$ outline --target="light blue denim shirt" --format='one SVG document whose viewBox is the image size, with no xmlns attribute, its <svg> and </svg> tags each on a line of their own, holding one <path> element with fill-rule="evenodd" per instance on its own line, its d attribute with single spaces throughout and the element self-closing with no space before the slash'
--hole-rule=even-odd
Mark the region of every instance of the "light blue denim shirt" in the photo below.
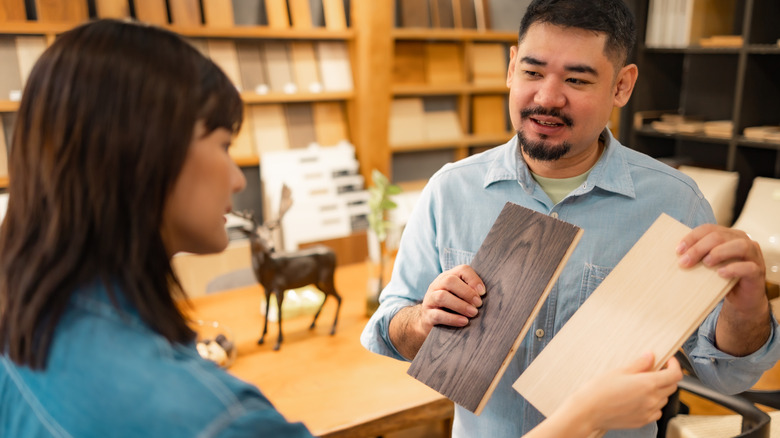
<svg viewBox="0 0 780 438">
<path fill-rule="evenodd" d="M 380 296 L 381 305 L 367 325 L 361 337 L 362 344 L 373 352 L 403 360 L 388 338 L 388 323 L 401 308 L 421 302 L 429 285 L 439 273 L 461 264 L 469 264 L 507 200 L 583 228 L 584 233 L 526 337 L 481 415 L 477 416 L 456 405 L 453 437 L 517 438 L 526 433 L 544 418 L 510 386 L 662 212 L 691 227 L 714 222 L 711 208 L 692 180 L 674 169 L 622 145 L 605 129 L 606 149 L 585 182 L 560 202 L 554 204 L 535 181 L 518 151 L 516 138 L 504 145 L 444 167 L 431 178 L 409 220 L 403 235 L 391 280 Z M 773 319 L 773 332 L 767 344 L 749 357 L 736 358 L 719 351 L 714 346 L 715 323 L 720 309 L 719 305 L 684 346 L 700 377 L 712 387 L 732 394 L 748 388 L 780 358 L 780 344 L 774 335 L 777 324 Z M 641 429 L 609 432 L 608 436 L 635 437 L 655 437 L 655 423 Z"/>
<path fill-rule="evenodd" d="M 174 345 L 145 325 L 134 311 L 124 305 L 121 313 L 111 304 L 102 285 L 77 291 L 57 327 L 45 372 L 17 366 L 5 356 L 0 356 L 0 436 L 9 438 L 66 437 L 88 438 L 127 437 L 285 437 L 311 437 L 303 424 L 289 424 L 257 388 L 231 376 L 212 363 L 200 358 L 193 345 Z"/>
</svg>

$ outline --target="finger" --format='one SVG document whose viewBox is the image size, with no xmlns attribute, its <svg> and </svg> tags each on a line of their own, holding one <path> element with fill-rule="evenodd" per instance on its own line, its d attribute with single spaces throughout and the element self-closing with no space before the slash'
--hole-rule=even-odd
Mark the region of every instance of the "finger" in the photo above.
<svg viewBox="0 0 780 438">
<path fill-rule="evenodd" d="M 440 325 L 455 327 L 463 327 L 467 325 L 469 320 L 464 316 L 456 314 L 440 309 L 432 309 L 427 311 L 425 317 L 427 321 L 431 326 Z"/>
<path fill-rule="evenodd" d="M 708 255 L 713 248 L 726 242 L 727 240 L 724 233 L 715 232 L 711 232 L 702 236 L 691 244 L 681 255 L 679 259 L 680 266 L 685 267 L 691 267 L 701 261 L 704 257 Z"/>
<path fill-rule="evenodd" d="M 764 283 L 765 271 L 765 266 L 762 264 L 760 265 L 752 261 L 734 261 L 736 262 L 729 263 L 723 266 L 718 269 L 718 274 L 723 278 L 729 279 L 734 278 L 749 278 L 753 277 L 762 284 Z"/>
<path fill-rule="evenodd" d="M 460 265 L 454 268 L 462 280 L 473 289 L 481 296 L 485 294 L 486 290 L 484 284 L 481 279 L 471 266 L 467 265 Z"/>
<path fill-rule="evenodd" d="M 630 363 L 625 367 L 623 369 L 624 372 L 632 374 L 644 372 L 651 370 L 654 362 L 654 356 L 652 352 L 646 352 L 641 356 L 637 359 Z"/>
<path fill-rule="evenodd" d="M 446 309 L 466 317 L 473 317 L 477 315 L 478 311 L 475 306 L 465 301 L 458 296 L 447 290 L 440 289 L 428 292 L 423 301 L 423 306 L 424 310 Z"/>
<path fill-rule="evenodd" d="M 710 224 L 703 224 L 690 231 L 680 242 L 676 250 L 677 254 L 681 255 L 696 244 L 700 240 L 705 236 L 717 230 L 717 226 Z"/>
<path fill-rule="evenodd" d="M 477 307 L 482 306 L 482 300 L 478 291 L 471 285 L 467 282 L 475 282 L 474 277 L 477 274 L 469 267 L 463 265 L 440 274 L 435 281 L 431 284 L 430 289 L 441 289 L 449 291 L 461 299 L 472 304 Z M 482 284 L 477 275 L 477 280 L 480 285 Z"/>
<path fill-rule="evenodd" d="M 755 242 L 745 239 L 734 238 L 730 240 L 726 240 L 722 243 L 714 247 L 702 258 L 702 262 L 708 266 L 714 266 L 721 263 L 737 260 L 752 261 L 763 264 L 763 259 L 760 250 Z"/>
</svg>

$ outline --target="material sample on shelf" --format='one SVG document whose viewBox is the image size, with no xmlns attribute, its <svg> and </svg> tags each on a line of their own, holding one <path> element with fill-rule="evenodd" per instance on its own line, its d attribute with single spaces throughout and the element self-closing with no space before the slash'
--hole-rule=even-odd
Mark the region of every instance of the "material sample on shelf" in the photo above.
<svg viewBox="0 0 780 438">
<path fill-rule="evenodd" d="M 21 88 L 23 89 L 27 79 L 35 63 L 46 48 L 46 43 L 44 37 L 40 36 L 16 36 L 16 45 L 21 83 Z"/>
<path fill-rule="evenodd" d="M 185 26 L 190 27 L 202 25 L 200 4 L 199 0 L 168 0 L 169 12 L 170 10 L 171 23 L 177 26 Z"/>
<path fill-rule="evenodd" d="M 267 93 L 270 89 L 268 82 L 265 63 L 262 59 L 262 54 L 260 48 L 257 43 L 245 41 L 236 41 L 236 50 L 238 59 L 241 82 L 245 91 L 261 94 Z"/>
<path fill-rule="evenodd" d="M 322 146 L 333 146 L 343 141 L 348 141 L 347 126 L 345 115 L 342 102 L 315 102 L 312 104 L 313 110 L 313 117 L 316 139 L 317 143 Z"/>
<path fill-rule="evenodd" d="M 202 0 L 203 14 L 206 26 L 221 28 L 227 28 L 235 26 L 233 5 L 232 1 L 216 0 Z"/>
<path fill-rule="evenodd" d="M 313 43 L 306 41 L 294 41 L 290 43 L 290 54 L 292 65 L 294 79 L 298 89 L 301 92 L 317 92 L 322 91 L 323 87 L 320 79 L 317 60 Z"/>
<path fill-rule="evenodd" d="M 225 73 L 238 90 L 243 90 L 240 68 L 239 67 L 239 60 L 235 43 L 231 40 L 215 39 L 207 39 L 207 45 L 210 59 L 219 66 L 221 70 Z"/>
<path fill-rule="evenodd" d="M 426 83 L 425 56 L 425 43 L 418 41 L 396 41 L 394 47 L 393 70 L 393 84 L 407 84 L 418 85 Z"/>
<path fill-rule="evenodd" d="M 87 0 L 81 0 L 55 1 L 47 0 L 35 0 L 35 7 L 38 22 L 55 23 L 80 23 L 85 21 L 89 18 Z"/>
<path fill-rule="evenodd" d="M 582 230 L 575 226 L 512 203 L 507 203 L 498 216 L 472 261 L 471 266 L 485 284 L 486 292 L 478 314 L 464 327 L 434 326 L 408 369 L 409 374 L 472 412 L 479 414 L 489 399 L 523 339 L 582 234 Z"/>
<path fill-rule="evenodd" d="M 348 50 L 345 42 L 333 41 L 321 41 L 316 43 L 316 50 L 319 66 L 322 84 L 325 91 L 353 91 L 353 86 L 352 73 Z"/>
<path fill-rule="evenodd" d="M 425 113 L 423 99 L 419 98 L 402 98 L 393 100 L 391 105 L 389 127 L 389 145 L 419 144 L 425 142 Z"/>
<path fill-rule="evenodd" d="M 22 87 L 22 80 L 20 74 L 20 69 L 17 51 L 16 38 L 12 36 L 0 36 L 0 57 L 3 61 L 0 64 L 0 100 L 12 100 L 17 101 L 21 99 Z"/>
<path fill-rule="evenodd" d="M 127 0 L 96 0 L 95 5 L 97 16 L 101 18 L 113 18 L 118 19 L 131 17 L 130 16 L 129 4 Z"/>
<path fill-rule="evenodd" d="M 463 54 L 460 46 L 455 43 L 429 43 L 425 45 L 426 57 L 426 81 L 428 84 L 443 85 L 453 85 L 465 83 L 463 67 Z"/>
<path fill-rule="evenodd" d="M 506 115 L 507 111 L 506 97 L 502 95 L 476 95 L 472 97 L 472 131 L 474 135 L 487 134 L 503 134 L 508 132 Z"/>
<path fill-rule="evenodd" d="M 0 8 L 0 22 L 15 22 L 26 21 L 27 17 L 24 0 L 2 0 L 2 5 Z"/>
<path fill-rule="evenodd" d="M 471 82 L 476 85 L 505 85 L 507 73 L 507 54 L 505 46 L 500 43 L 480 43 L 472 45 L 470 60 Z"/>
<path fill-rule="evenodd" d="M 679 267 L 676 246 L 691 229 L 663 213 L 637 242 L 522 374 L 512 386 L 543 415 L 548 416 L 560 406 L 564 399 L 594 377 L 626 365 L 648 351 L 653 352 L 655 360 L 653 370 L 660 369 L 682 345 L 737 281 L 720 278 L 716 268 L 708 267 L 700 263 L 690 269 Z"/>
</svg>

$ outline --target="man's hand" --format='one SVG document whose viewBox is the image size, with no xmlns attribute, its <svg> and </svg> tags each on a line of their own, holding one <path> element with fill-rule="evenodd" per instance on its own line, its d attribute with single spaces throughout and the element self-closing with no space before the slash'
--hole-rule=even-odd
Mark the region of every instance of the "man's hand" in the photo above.
<svg viewBox="0 0 780 438">
<path fill-rule="evenodd" d="M 758 350 L 767 340 L 771 331 L 769 306 L 765 291 L 766 283 L 765 264 L 759 245 L 742 231 L 716 225 L 706 224 L 696 228 L 683 239 L 677 249 L 681 267 L 691 267 L 700 261 L 709 267 L 720 266 L 717 271 L 721 277 L 729 279 L 737 278 L 738 282 L 725 298 L 716 329 L 716 344 L 719 349 L 734 356 L 745 356 Z"/>
<path fill-rule="evenodd" d="M 390 322 L 389 331 L 390 338 L 394 345 L 403 356 L 409 359 L 413 359 L 427 336 L 435 325 L 443 325 L 457 327 L 462 327 L 468 324 L 468 320 L 478 314 L 478 309 L 482 304 L 481 296 L 486 292 L 483 282 L 469 265 L 460 265 L 439 275 L 430 285 L 421 304 L 404 308 L 396 314 Z"/>
</svg>

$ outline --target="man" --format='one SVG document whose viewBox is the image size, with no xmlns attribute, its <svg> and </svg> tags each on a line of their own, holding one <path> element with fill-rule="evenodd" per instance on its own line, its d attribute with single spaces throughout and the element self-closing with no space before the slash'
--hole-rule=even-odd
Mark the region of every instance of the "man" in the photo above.
<svg viewBox="0 0 780 438">
<path fill-rule="evenodd" d="M 666 213 L 694 229 L 678 246 L 680 265 L 690 266 L 701 261 L 709 266 L 724 262 L 720 276 L 740 279 L 735 287 L 683 347 L 702 379 L 717 390 L 734 393 L 749 388 L 780 356 L 780 345 L 765 293 L 765 267 L 759 248 L 743 232 L 715 226 L 711 209 L 693 181 L 675 170 L 621 145 L 605 128 L 613 106 L 621 107 L 628 102 L 638 74 L 637 66 L 625 63 L 635 40 L 634 20 L 622 0 L 536 0 L 530 5 L 520 25 L 518 45 L 512 48 L 507 80 L 511 121 L 518 135 L 505 145 L 443 167 L 428 183 L 404 233 L 391 281 L 381 295 L 381 305 L 364 330 L 361 341 L 369 350 L 399 359 L 411 360 L 434 325 L 463 326 L 478 313 L 485 285 L 468 265 L 507 200 L 579 226 L 586 231 L 480 417 L 456 406 L 453 435 L 459 437 L 519 437 L 544 418 L 510 386 L 660 214 Z M 640 429 L 612 432 L 613 436 L 655 437 L 654 423 Z"/>
</svg>

